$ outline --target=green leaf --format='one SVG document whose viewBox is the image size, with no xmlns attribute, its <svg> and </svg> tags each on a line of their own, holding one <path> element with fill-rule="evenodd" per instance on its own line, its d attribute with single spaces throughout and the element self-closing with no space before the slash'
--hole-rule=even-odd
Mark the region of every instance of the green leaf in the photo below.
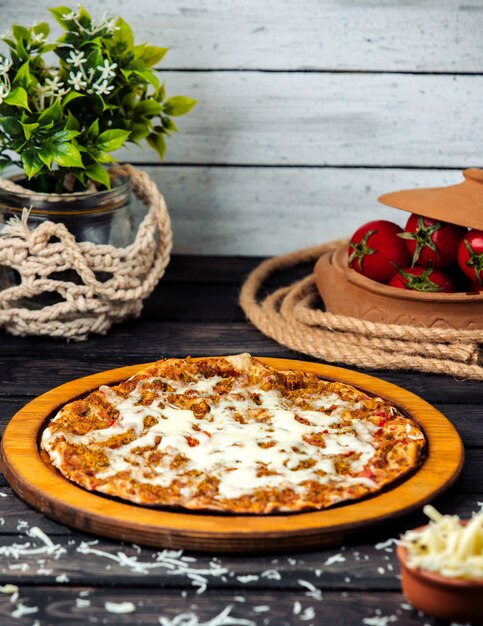
<svg viewBox="0 0 483 626">
<path fill-rule="evenodd" d="M 40 172 L 40 170 L 44 167 L 44 163 L 42 161 L 39 157 L 38 152 L 32 147 L 23 151 L 21 157 L 23 166 L 27 175 L 29 179 L 33 177 Z"/>
<path fill-rule="evenodd" d="M 56 99 L 53 104 L 42 112 L 37 121 L 43 126 L 44 126 L 50 123 L 59 121 L 62 117 L 62 108 L 58 98 Z"/>
<path fill-rule="evenodd" d="M 82 153 L 83 151 L 84 153 L 89 152 L 89 149 L 85 146 L 82 144 L 80 144 L 75 138 L 72 140 L 72 144 Z"/>
<path fill-rule="evenodd" d="M 180 116 L 188 113 L 196 104 L 198 101 L 185 96 L 174 96 L 167 100 L 164 104 L 164 110 L 166 114 L 173 116 Z"/>
<path fill-rule="evenodd" d="M 18 120 L 14 117 L 8 116 L 0 118 L 0 125 L 3 129 L 5 133 L 9 136 L 13 138 L 20 137 L 24 138 L 24 132 L 22 126 Z"/>
<path fill-rule="evenodd" d="M 63 108 L 64 107 L 73 100 L 78 98 L 85 97 L 84 94 L 82 94 L 76 91 L 72 90 L 69 93 L 64 96 L 61 103 Z"/>
<path fill-rule="evenodd" d="M 143 45 L 136 46 L 134 50 L 137 57 L 143 60 L 145 64 L 149 67 L 153 66 L 160 62 L 169 50 L 169 48 L 163 48 L 149 45 L 145 44 L 141 44 Z"/>
<path fill-rule="evenodd" d="M 89 69 L 95 70 L 94 71 L 98 72 L 97 67 L 103 64 L 103 57 L 101 52 L 98 48 L 94 48 L 87 56 L 87 58 L 84 69 L 87 73 Z"/>
<path fill-rule="evenodd" d="M 159 80 L 154 72 L 150 69 L 146 68 L 147 69 L 136 69 L 132 72 L 141 79 L 144 84 L 151 84 L 155 90 L 159 90 Z"/>
<path fill-rule="evenodd" d="M 105 168 L 98 164 L 92 164 L 85 168 L 86 175 L 93 180 L 102 184 L 109 189 L 111 187 L 110 178 L 108 173 Z"/>
<path fill-rule="evenodd" d="M 139 102 L 136 106 L 134 112 L 136 116 L 143 116 L 141 115 L 153 116 L 157 115 L 163 111 L 163 105 L 155 100 L 150 99 Z"/>
<path fill-rule="evenodd" d="M 14 49 L 19 59 L 25 61 L 29 60 L 30 54 L 27 50 L 24 44 L 24 40 L 23 39 L 19 39 L 16 43 Z"/>
<path fill-rule="evenodd" d="M 105 131 L 99 135 L 96 143 L 96 147 L 100 150 L 108 152 L 114 151 L 118 149 L 125 143 L 129 136 L 129 131 L 118 129 L 114 129 Z"/>
<path fill-rule="evenodd" d="M 79 131 L 73 130 L 60 130 L 53 134 L 46 143 L 48 143 L 48 145 L 53 144 L 64 143 L 69 141 L 80 134 Z"/>
<path fill-rule="evenodd" d="M 50 32 L 50 27 L 48 23 L 46 22 L 40 22 L 42 23 L 35 24 L 32 28 L 33 33 L 39 35 L 37 34 L 41 34 L 45 36 L 44 37 L 48 36 Z"/>
<path fill-rule="evenodd" d="M 23 129 L 26 141 L 27 140 L 29 140 L 34 130 L 39 127 L 39 123 L 24 123 L 20 121 L 19 123 L 20 123 Z"/>
<path fill-rule="evenodd" d="M 22 64 L 18 70 L 17 70 L 14 78 L 12 84 L 15 87 L 22 87 L 27 90 L 32 81 L 32 77 L 29 70 L 29 61 L 27 61 Z"/>
<path fill-rule="evenodd" d="M 118 46 L 121 51 L 125 53 L 133 50 L 134 44 L 134 39 L 132 31 L 129 25 L 120 17 L 116 21 L 116 30 L 114 31 L 113 40 L 114 45 Z"/>
<path fill-rule="evenodd" d="M 50 130 L 54 127 L 54 122 L 52 121 L 47 124 L 42 126 L 42 131 L 44 132 Z"/>
<path fill-rule="evenodd" d="M 52 43 L 50 44 L 44 44 L 42 48 L 42 52 L 44 53 L 49 52 L 55 50 L 57 51 L 58 50 L 57 45 L 56 43 Z"/>
<path fill-rule="evenodd" d="M 151 124 L 147 121 L 144 123 L 133 123 L 130 137 L 130 141 L 137 142 L 147 137 L 151 132 Z"/>
<path fill-rule="evenodd" d="M 122 107 L 123 107 L 128 111 L 132 111 L 134 108 L 136 104 L 136 94 L 132 92 L 130 92 L 123 96 L 123 97 L 121 101 Z"/>
<path fill-rule="evenodd" d="M 30 111 L 28 101 L 28 97 L 27 93 L 24 88 L 20 87 L 15 87 L 4 100 L 4 102 L 10 105 L 14 105 L 19 107 L 24 108 Z"/>
<path fill-rule="evenodd" d="M 90 15 L 87 11 L 82 5 L 78 5 L 78 9 L 79 16 L 78 20 L 81 25 L 85 27 L 89 27 L 92 23 L 92 19 Z"/>
<path fill-rule="evenodd" d="M 177 126 L 173 120 L 169 118 L 165 118 L 164 120 L 163 118 L 164 130 L 166 131 L 173 132 L 177 132 L 178 130 Z"/>
<path fill-rule="evenodd" d="M 87 47 L 95 47 L 102 48 L 106 42 L 105 38 L 100 36 L 99 36 L 92 39 L 90 39 L 82 44 L 81 44 L 80 48 Z"/>
<path fill-rule="evenodd" d="M 49 9 L 49 10 L 56 20 L 60 25 L 68 30 L 69 26 L 74 22 L 71 20 L 65 20 L 65 16 L 73 12 L 69 7 L 61 6 L 58 7 Z"/>
<path fill-rule="evenodd" d="M 1 38 L 8 46 L 14 50 L 16 49 L 16 42 L 12 39 L 6 36 Z"/>
<path fill-rule="evenodd" d="M 40 159 L 46 166 L 50 171 L 51 169 L 52 160 L 53 158 L 52 151 L 47 149 L 45 149 L 38 152 L 38 155 Z"/>
<path fill-rule="evenodd" d="M 162 134 L 156 133 L 152 133 L 147 137 L 147 141 L 150 146 L 157 152 L 161 160 L 163 160 L 165 154 L 166 148 L 166 143 L 164 138 Z"/>
<path fill-rule="evenodd" d="M 99 121 L 97 117 L 92 124 L 90 126 L 87 131 L 87 137 L 92 140 L 99 136 Z"/>
<path fill-rule="evenodd" d="M 81 184 L 81 186 L 85 188 L 86 186 L 86 179 L 85 172 L 82 170 L 74 170 L 70 173 L 72 173 L 76 180 L 78 180 Z"/>
<path fill-rule="evenodd" d="M 106 152 L 102 150 L 95 150 L 90 152 L 90 156 L 98 163 L 108 163 L 117 162 L 118 160 L 111 155 Z"/>
<path fill-rule="evenodd" d="M 72 144 L 68 142 L 63 143 L 56 143 L 52 145 L 52 156 L 54 161 L 59 165 L 63 167 L 83 167 L 81 155 L 78 149 Z"/>
<path fill-rule="evenodd" d="M 20 25 L 13 25 L 12 28 L 12 32 L 17 41 L 28 42 L 30 41 L 30 34 L 29 30 L 25 27 Z"/>
<path fill-rule="evenodd" d="M 67 113 L 67 119 L 65 124 L 65 128 L 68 130 L 73 130 L 80 131 L 80 126 L 79 122 L 76 118 L 71 112 L 70 109 Z"/>
</svg>

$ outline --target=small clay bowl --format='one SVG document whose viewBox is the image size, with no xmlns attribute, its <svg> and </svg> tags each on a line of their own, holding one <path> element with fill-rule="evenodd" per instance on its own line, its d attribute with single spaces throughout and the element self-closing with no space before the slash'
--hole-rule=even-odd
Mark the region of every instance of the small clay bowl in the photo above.
<svg viewBox="0 0 483 626">
<path fill-rule="evenodd" d="M 483 330 L 483 293 L 431 293 L 400 289 L 376 282 L 363 276 L 348 266 L 348 244 L 321 255 L 315 266 L 314 271 L 316 284 L 327 310 L 333 313 L 374 322 L 427 327 L 473 330 Z"/>
<path fill-rule="evenodd" d="M 402 585 L 403 594 L 415 609 L 422 611 L 426 614 L 440 619 L 462 623 L 470 622 L 480 625 L 483 621 L 483 579 L 466 579 L 445 577 L 436 573 L 418 568 L 408 567 L 408 551 L 402 544 L 397 547 L 397 555 L 401 563 Z"/>
</svg>

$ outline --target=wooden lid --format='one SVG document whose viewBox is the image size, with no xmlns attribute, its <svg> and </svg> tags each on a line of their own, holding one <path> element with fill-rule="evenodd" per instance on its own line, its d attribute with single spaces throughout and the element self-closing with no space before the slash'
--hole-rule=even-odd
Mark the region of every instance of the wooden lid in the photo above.
<svg viewBox="0 0 483 626">
<path fill-rule="evenodd" d="M 445 187 L 406 190 L 394 192 L 382 195 L 378 199 L 381 203 L 413 213 L 466 227 L 483 230 L 483 169 L 470 168 L 463 171 L 464 181 L 458 184 Z"/>
</svg>

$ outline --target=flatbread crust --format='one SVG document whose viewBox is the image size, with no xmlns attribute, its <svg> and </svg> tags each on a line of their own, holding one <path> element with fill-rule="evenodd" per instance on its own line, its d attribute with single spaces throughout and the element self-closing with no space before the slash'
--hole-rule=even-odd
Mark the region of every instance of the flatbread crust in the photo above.
<svg viewBox="0 0 483 626">
<path fill-rule="evenodd" d="M 273 369 L 247 354 L 226 357 L 161 360 L 115 387 L 102 386 L 85 398 L 65 405 L 42 433 L 41 447 L 65 477 L 85 488 L 145 505 L 171 506 L 236 513 L 262 514 L 320 509 L 373 494 L 417 467 L 425 450 L 425 437 L 418 425 L 386 400 L 368 395 L 347 384 L 322 380 L 309 372 Z"/>
</svg>

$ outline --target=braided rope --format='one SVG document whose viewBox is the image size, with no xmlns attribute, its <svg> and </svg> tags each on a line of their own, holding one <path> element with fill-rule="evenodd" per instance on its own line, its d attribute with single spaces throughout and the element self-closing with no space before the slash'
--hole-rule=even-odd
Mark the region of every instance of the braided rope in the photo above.
<svg viewBox="0 0 483 626">
<path fill-rule="evenodd" d="M 482 351 L 483 331 L 416 327 L 372 322 L 335 314 L 323 311 L 313 275 L 309 275 L 289 286 L 279 288 L 259 301 L 258 295 L 269 277 L 276 272 L 288 269 L 303 263 L 314 262 L 324 253 L 341 245 L 342 241 L 335 241 L 264 261 L 247 277 L 240 294 L 240 304 L 249 320 L 265 334 L 291 349 L 311 355 L 329 362 L 339 362 L 371 369 L 404 369 L 446 374 L 468 379 L 483 380 Z"/>
<path fill-rule="evenodd" d="M 169 261 L 172 244 L 172 233 L 168 211 L 163 197 L 147 174 L 127 164 L 110 169 L 112 174 L 130 176 L 133 192 L 149 209 L 140 226 L 133 243 L 125 248 L 117 248 L 111 245 L 82 242 L 78 243 L 64 224 L 45 221 L 31 231 L 28 225 L 28 213 L 24 212 L 22 219 L 12 219 L 4 226 L 0 239 L 0 265 L 16 269 L 22 278 L 20 284 L 0 291 L 0 325 L 13 334 L 22 335 L 45 335 L 80 340 L 86 339 L 89 333 L 104 333 L 115 323 L 140 314 L 143 300 L 151 293 L 161 277 Z M 47 292 L 56 292 L 63 298 L 61 302 L 35 310 L 18 305 L 18 300 L 34 297 Z M 81 279 L 81 284 L 50 278 L 51 274 L 73 269 Z M 0 186 L 14 191 L 17 187 L 13 182 L 0 179 Z M 112 277 L 103 283 L 97 279 L 96 272 L 112 273 Z M 20 188 L 24 195 L 26 189 Z M 50 241 L 54 237 L 59 241 Z"/>
</svg>

